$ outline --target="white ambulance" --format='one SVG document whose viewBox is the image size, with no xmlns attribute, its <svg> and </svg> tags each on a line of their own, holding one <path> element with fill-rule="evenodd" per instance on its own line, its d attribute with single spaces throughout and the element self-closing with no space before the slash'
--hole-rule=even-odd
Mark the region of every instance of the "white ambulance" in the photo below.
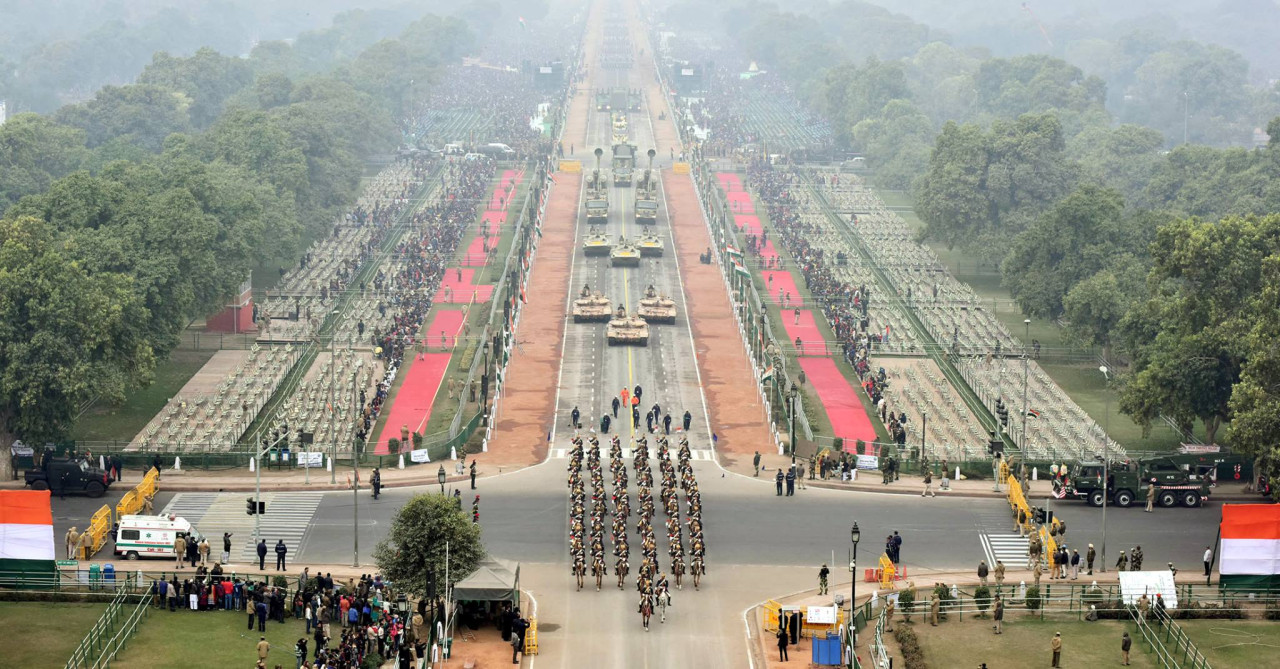
<svg viewBox="0 0 1280 669">
<path fill-rule="evenodd" d="M 184 518 L 173 515 L 127 515 L 120 518 L 116 532 L 114 554 L 129 560 L 135 560 L 141 557 L 150 557 L 175 558 L 174 543 L 178 536 L 184 536 L 188 542 L 198 542 L 204 537 Z"/>
</svg>

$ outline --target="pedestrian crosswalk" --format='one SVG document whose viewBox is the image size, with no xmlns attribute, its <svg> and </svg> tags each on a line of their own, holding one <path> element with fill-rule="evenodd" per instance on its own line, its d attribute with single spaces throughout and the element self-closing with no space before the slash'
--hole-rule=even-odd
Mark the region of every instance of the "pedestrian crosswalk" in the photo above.
<svg viewBox="0 0 1280 669">
<path fill-rule="evenodd" d="M 214 555 L 221 553 L 221 537 L 224 532 L 232 533 L 232 562 L 257 562 L 257 556 L 254 535 L 255 520 L 259 525 L 259 536 L 267 541 L 269 549 L 268 562 L 274 563 L 274 545 L 283 539 L 291 557 L 298 554 L 314 515 L 323 498 L 324 492 L 263 492 L 260 500 L 266 504 L 266 513 L 260 516 L 246 514 L 246 502 L 253 494 L 235 493 L 177 493 L 162 512 L 166 514 L 172 513 L 186 519 L 209 539 Z"/>
<path fill-rule="evenodd" d="M 997 534 L 981 533 L 980 536 L 983 552 L 989 565 L 994 566 L 997 561 L 1003 561 L 1007 568 L 1016 568 L 1025 567 L 1028 556 L 1028 543 L 1027 538 L 1015 533 L 1005 534 Z"/>
<path fill-rule="evenodd" d="M 713 452 L 707 449 L 691 449 L 690 454 L 691 460 L 698 460 L 709 461 L 714 460 Z M 550 450 L 550 458 L 555 459 L 568 459 L 569 448 L 555 448 Z M 633 449 L 627 448 L 622 448 L 623 459 L 631 459 L 633 455 Z M 602 445 L 602 459 L 608 456 L 607 448 Z M 656 454 L 656 449 L 651 447 L 650 450 L 651 455 Z M 674 449 L 672 455 L 673 459 L 676 457 Z"/>
</svg>

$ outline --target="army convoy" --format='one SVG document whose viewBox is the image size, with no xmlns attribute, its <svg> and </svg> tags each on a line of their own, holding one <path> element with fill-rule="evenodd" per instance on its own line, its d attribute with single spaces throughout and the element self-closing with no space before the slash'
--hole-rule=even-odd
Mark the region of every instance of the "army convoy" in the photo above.
<svg viewBox="0 0 1280 669">
<path fill-rule="evenodd" d="M 603 150 L 597 147 L 594 152 L 596 160 L 595 168 L 587 179 L 587 191 L 585 202 L 588 224 L 607 224 L 609 211 L 608 185 L 601 171 L 600 160 L 603 154 Z"/>
<path fill-rule="evenodd" d="M 599 292 L 591 292 L 589 285 L 584 285 L 579 297 L 573 302 L 572 315 L 575 323 L 603 322 L 611 321 L 610 300 Z"/>
<path fill-rule="evenodd" d="M 612 151 L 612 159 L 611 168 L 614 186 L 620 186 L 631 187 L 632 183 L 635 164 L 635 146 L 627 143 L 613 144 Z"/>
<path fill-rule="evenodd" d="M 649 160 L 648 166 L 637 181 L 635 191 L 635 222 L 640 225 L 652 225 L 656 223 L 658 210 L 657 191 L 657 179 L 652 168 L 653 160 L 656 154 L 655 149 L 649 149 L 647 153 Z"/>
<path fill-rule="evenodd" d="M 645 296 L 639 302 L 638 314 L 648 322 L 672 324 L 676 321 L 676 306 L 674 300 L 667 296 L 659 294 L 651 283 L 646 290 Z"/>
<path fill-rule="evenodd" d="M 593 226 L 584 239 L 583 247 L 585 255 L 589 257 L 599 257 L 608 256 L 612 248 L 612 243 L 608 235 L 602 232 L 597 228 Z"/>
<path fill-rule="evenodd" d="M 630 345 L 647 346 L 649 335 L 648 325 L 645 319 L 637 315 L 628 315 L 624 306 L 619 305 L 613 317 L 608 323 L 606 329 L 607 341 L 609 345 Z"/>
<path fill-rule="evenodd" d="M 624 236 L 619 236 L 617 243 L 613 246 L 610 252 L 610 256 L 611 266 L 618 267 L 637 267 L 640 265 L 641 253 L 638 247 L 631 242 Z"/>
<path fill-rule="evenodd" d="M 1071 467 L 1064 479 L 1053 479 L 1055 496 L 1085 500 L 1092 506 L 1101 507 L 1105 499 L 1108 505 L 1126 508 L 1137 502 L 1145 504 L 1148 487 L 1155 487 L 1154 504 L 1163 507 L 1198 507 L 1209 498 L 1211 480 L 1187 463 L 1179 463 L 1172 457 L 1157 457 L 1104 467 L 1102 462 L 1079 463 Z M 1105 485 L 1103 480 L 1104 472 L 1107 478 Z"/>
</svg>

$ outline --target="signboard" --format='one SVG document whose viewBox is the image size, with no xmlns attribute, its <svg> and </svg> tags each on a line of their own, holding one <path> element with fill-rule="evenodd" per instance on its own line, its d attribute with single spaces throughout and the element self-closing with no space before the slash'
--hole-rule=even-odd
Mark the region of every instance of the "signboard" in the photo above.
<svg viewBox="0 0 1280 669">
<path fill-rule="evenodd" d="M 312 452 L 300 452 L 296 453 L 298 466 L 310 468 L 320 468 L 324 466 L 324 452 L 314 451 Z"/>
<path fill-rule="evenodd" d="M 58 568 L 70 567 L 74 568 L 78 566 L 78 560 L 57 560 L 56 564 Z"/>
<path fill-rule="evenodd" d="M 680 72 L 681 76 L 694 76 L 694 68 L 682 68 Z"/>
<path fill-rule="evenodd" d="M 1150 603 L 1154 606 L 1154 602 L 1157 594 L 1161 595 L 1167 609 L 1178 609 L 1173 574 L 1170 570 L 1159 571 L 1119 572 L 1119 579 L 1122 597 L 1122 601 L 1126 604 L 1136 604 L 1142 595 L 1146 594 Z"/>
<path fill-rule="evenodd" d="M 547 66 L 539 66 L 539 74 L 552 74 L 552 68 Z"/>
<path fill-rule="evenodd" d="M 810 624 L 819 624 L 834 625 L 837 621 L 836 607 L 820 606 L 808 606 L 806 614 L 806 622 Z"/>
<path fill-rule="evenodd" d="M 416 449 L 411 451 L 410 456 L 410 461 L 417 463 L 425 463 L 430 461 L 427 449 Z"/>
<path fill-rule="evenodd" d="M 1179 452 L 1190 454 L 1193 453 L 1221 453 L 1221 446 L 1214 444 L 1188 444 L 1184 443 L 1180 445 Z"/>
<path fill-rule="evenodd" d="M 858 454 L 856 464 L 857 469 L 874 470 L 879 470 L 878 456 Z"/>
</svg>

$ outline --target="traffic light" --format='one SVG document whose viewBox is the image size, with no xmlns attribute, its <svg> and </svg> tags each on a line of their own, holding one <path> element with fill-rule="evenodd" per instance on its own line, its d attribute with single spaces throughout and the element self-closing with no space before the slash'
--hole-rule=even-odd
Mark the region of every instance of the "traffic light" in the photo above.
<svg viewBox="0 0 1280 669">
<path fill-rule="evenodd" d="M 1034 511 L 1035 522 L 1039 524 L 1043 524 L 1047 522 L 1047 517 L 1046 510 L 1040 507 L 1036 507 L 1032 510 Z"/>
<path fill-rule="evenodd" d="M 257 505 L 256 501 L 252 498 L 247 498 L 246 503 L 246 511 L 247 515 L 254 515 L 257 510 Z"/>
</svg>

